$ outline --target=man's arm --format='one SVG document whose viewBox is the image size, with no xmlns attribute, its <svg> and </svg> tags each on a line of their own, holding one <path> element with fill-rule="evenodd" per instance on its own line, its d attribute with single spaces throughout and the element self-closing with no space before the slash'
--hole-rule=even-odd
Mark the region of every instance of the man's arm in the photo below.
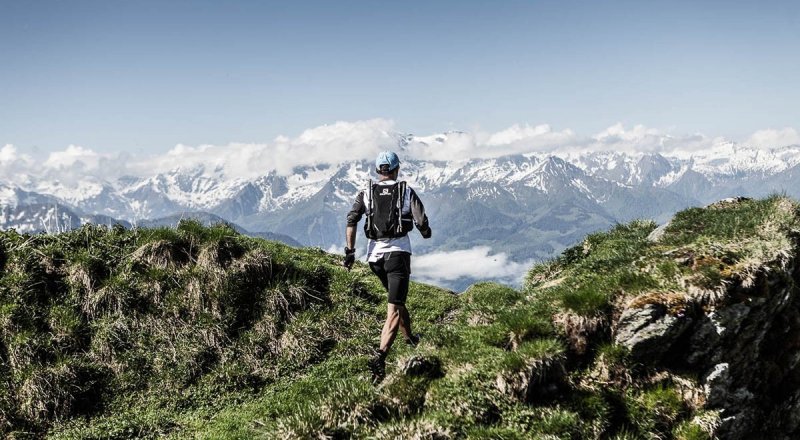
<svg viewBox="0 0 800 440">
<path fill-rule="evenodd" d="M 431 230 L 425 210 L 424 205 L 417 195 L 415 191 L 411 188 L 410 198 L 411 206 L 411 210 L 415 225 L 423 237 L 427 239 L 431 237 Z"/>
<path fill-rule="evenodd" d="M 355 246 L 356 227 L 366 211 L 364 201 L 364 192 L 362 191 L 357 194 L 351 209 L 347 215 L 346 240 L 346 247 L 354 248 Z"/>
<path fill-rule="evenodd" d="M 346 248 L 355 249 L 357 230 L 356 225 L 348 225 L 346 228 Z"/>
<path fill-rule="evenodd" d="M 345 233 L 346 237 L 345 250 L 345 258 L 342 264 L 349 270 L 355 262 L 355 246 L 357 233 L 356 228 L 358 223 L 361 219 L 365 211 L 363 192 L 360 192 L 357 196 L 351 209 L 347 216 L 347 224 Z"/>
</svg>

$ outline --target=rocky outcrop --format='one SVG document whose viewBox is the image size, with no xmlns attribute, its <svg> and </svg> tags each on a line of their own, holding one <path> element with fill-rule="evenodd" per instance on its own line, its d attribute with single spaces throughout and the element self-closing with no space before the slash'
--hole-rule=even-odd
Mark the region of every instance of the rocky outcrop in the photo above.
<svg viewBox="0 0 800 440">
<path fill-rule="evenodd" d="M 722 439 L 748 439 L 753 438 L 800 439 L 800 356 L 800 292 L 797 287 L 799 273 L 791 263 L 782 269 L 766 266 L 758 274 L 754 282 L 729 284 L 721 302 L 712 305 L 695 304 L 676 313 L 662 304 L 635 305 L 623 310 L 613 332 L 615 342 L 628 348 L 633 358 L 649 366 L 697 377 L 701 393 L 700 403 L 704 409 L 718 411 L 721 418 L 715 434 Z"/>
</svg>

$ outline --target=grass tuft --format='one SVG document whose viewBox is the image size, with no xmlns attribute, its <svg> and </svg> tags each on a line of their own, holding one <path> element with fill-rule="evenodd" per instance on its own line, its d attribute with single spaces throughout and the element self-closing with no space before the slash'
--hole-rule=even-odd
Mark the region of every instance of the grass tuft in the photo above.
<svg viewBox="0 0 800 440">
<path fill-rule="evenodd" d="M 680 417 L 686 413 L 686 405 L 678 392 L 673 386 L 666 384 L 659 384 L 650 388 L 630 392 L 626 399 L 626 405 L 629 422 L 641 433 L 658 433 L 665 436 L 669 435 L 670 429 Z"/>
</svg>

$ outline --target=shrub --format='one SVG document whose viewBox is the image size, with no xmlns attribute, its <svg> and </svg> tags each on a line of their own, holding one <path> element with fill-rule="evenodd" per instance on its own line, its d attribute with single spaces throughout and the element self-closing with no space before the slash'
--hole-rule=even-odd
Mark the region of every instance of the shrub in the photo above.
<svg viewBox="0 0 800 440">
<path fill-rule="evenodd" d="M 555 438 L 560 439 L 585 438 L 584 425 L 579 415 L 567 409 L 556 406 L 552 407 L 540 407 L 518 406 L 504 413 L 503 425 L 516 432 L 525 433 L 530 437 L 537 438 Z"/>
<path fill-rule="evenodd" d="M 425 397 L 425 410 L 449 414 L 463 427 L 467 427 L 477 424 L 481 425 L 497 423 L 500 419 L 501 407 L 507 400 L 488 380 L 475 373 L 466 373 L 453 377 L 448 376 L 433 383 Z"/>
<path fill-rule="evenodd" d="M 433 413 L 426 413 L 426 415 L 414 418 L 408 418 L 381 424 L 368 435 L 368 438 L 386 438 L 432 440 L 449 440 L 464 437 L 458 434 L 457 430 L 453 425 L 452 418 L 449 414 Z"/>
<path fill-rule="evenodd" d="M 641 390 L 633 390 L 628 393 L 625 404 L 627 409 L 629 423 L 643 433 L 657 432 L 663 435 L 668 435 L 672 427 L 680 417 L 684 415 L 686 411 L 685 405 L 678 391 L 673 387 L 666 384 L 659 384 L 653 387 Z"/>
</svg>

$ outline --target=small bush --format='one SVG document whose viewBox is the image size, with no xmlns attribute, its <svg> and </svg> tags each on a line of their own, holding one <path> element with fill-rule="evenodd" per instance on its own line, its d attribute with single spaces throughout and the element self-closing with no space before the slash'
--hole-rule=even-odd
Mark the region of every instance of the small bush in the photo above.
<svg viewBox="0 0 800 440">
<path fill-rule="evenodd" d="M 504 413 L 503 425 L 517 432 L 525 433 L 534 438 L 549 438 L 545 436 L 553 436 L 553 438 L 585 438 L 584 425 L 579 415 L 567 409 L 559 407 L 540 407 L 518 406 Z"/>
<path fill-rule="evenodd" d="M 595 316 L 603 314 L 609 310 L 612 297 L 612 292 L 604 291 L 600 285 L 582 285 L 574 290 L 565 292 L 561 298 L 561 304 L 564 309 L 571 311 L 580 316 Z"/>
<path fill-rule="evenodd" d="M 427 391 L 430 383 L 430 379 L 423 377 L 413 377 L 404 375 L 388 377 L 381 391 L 379 400 L 381 405 L 385 407 L 391 417 L 396 418 L 405 418 L 414 416 L 421 413 L 425 404 Z"/>
<path fill-rule="evenodd" d="M 373 413 L 375 409 L 374 403 L 376 396 L 375 390 L 372 386 L 365 382 L 354 380 L 336 380 L 317 389 L 318 394 L 312 394 L 297 402 L 292 410 L 274 422 L 274 429 L 269 429 L 272 435 L 281 438 L 349 438 L 356 432 L 373 426 L 374 422 Z"/>
<path fill-rule="evenodd" d="M 504 427 L 489 427 L 481 426 L 469 429 L 466 433 L 466 437 L 471 439 L 482 440 L 521 440 L 529 438 L 522 433 L 510 428 Z"/>
<path fill-rule="evenodd" d="M 636 427 L 642 433 L 648 433 L 657 432 L 667 436 L 675 422 L 686 412 L 685 405 L 678 391 L 673 387 L 662 383 L 651 388 L 638 391 L 629 391 L 626 401 L 628 416 L 631 425 Z"/>
<path fill-rule="evenodd" d="M 492 311 L 499 311 L 505 308 L 513 305 L 522 300 L 523 295 L 518 291 L 506 286 L 494 283 L 483 282 L 474 284 L 465 291 L 462 297 L 468 304 L 472 304 L 477 308 Z"/>
<path fill-rule="evenodd" d="M 674 430 L 673 435 L 676 440 L 710 440 L 713 438 L 702 427 L 689 421 L 682 421 Z"/>
<path fill-rule="evenodd" d="M 427 413 L 425 416 L 403 419 L 382 424 L 377 427 L 367 436 L 368 438 L 438 440 L 449 440 L 463 437 L 463 435 L 459 435 L 457 429 L 453 426 L 452 417 L 448 414 Z"/>
<path fill-rule="evenodd" d="M 613 421 L 612 419 L 614 410 L 612 406 L 602 393 L 575 393 L 574 401 L 570 402 L 570 407 L 574 409 L 580 416 L 583 423 L 583 430 L 587 435 L 584 437 L 591 438 L 601 438 L 612 426 Z"/>
<path fill-rule="evenodd" d="M 723 210 L 716 207 L 710 208 L 690 208 L 676 214 L 667 228 L 661 241 L 666 244 L 677 247 L 687 245 L 702 237 L 706 237 L 720 241 L 731 241 L 741 237 L 746 237 L 753 234 L 764 221 L 779 214 L 776 209 L 782 199 L 779 195 L 760 200 L 744 200 L 726 205 Z"/>
<path fill-rule="evenodd" d="M 534 338 L 553 334 L 554 330 L 550 317 L 540 312 L 535 307 L 526 306 L 509 309 L 499 312 L 495 322 L 486 329 L 485 338 L 486 342 L 492 345 L 507 349 L 512 350 L 524 342 Z"/>
<path fill-rule="evenodd" d="M 429 389 L 425 399 L 425 405 L 426 411 L 440 412 L 452 415 L 462 427 L 466 427 L 478 424 L 483 425 L 497 423 L 500 419 L 501 407 L 507 400 L 488 380 L 482 379 L 479 375 L 467 373 L 453 378 L 448 376 L 433 383 Z"/>
</svg>

